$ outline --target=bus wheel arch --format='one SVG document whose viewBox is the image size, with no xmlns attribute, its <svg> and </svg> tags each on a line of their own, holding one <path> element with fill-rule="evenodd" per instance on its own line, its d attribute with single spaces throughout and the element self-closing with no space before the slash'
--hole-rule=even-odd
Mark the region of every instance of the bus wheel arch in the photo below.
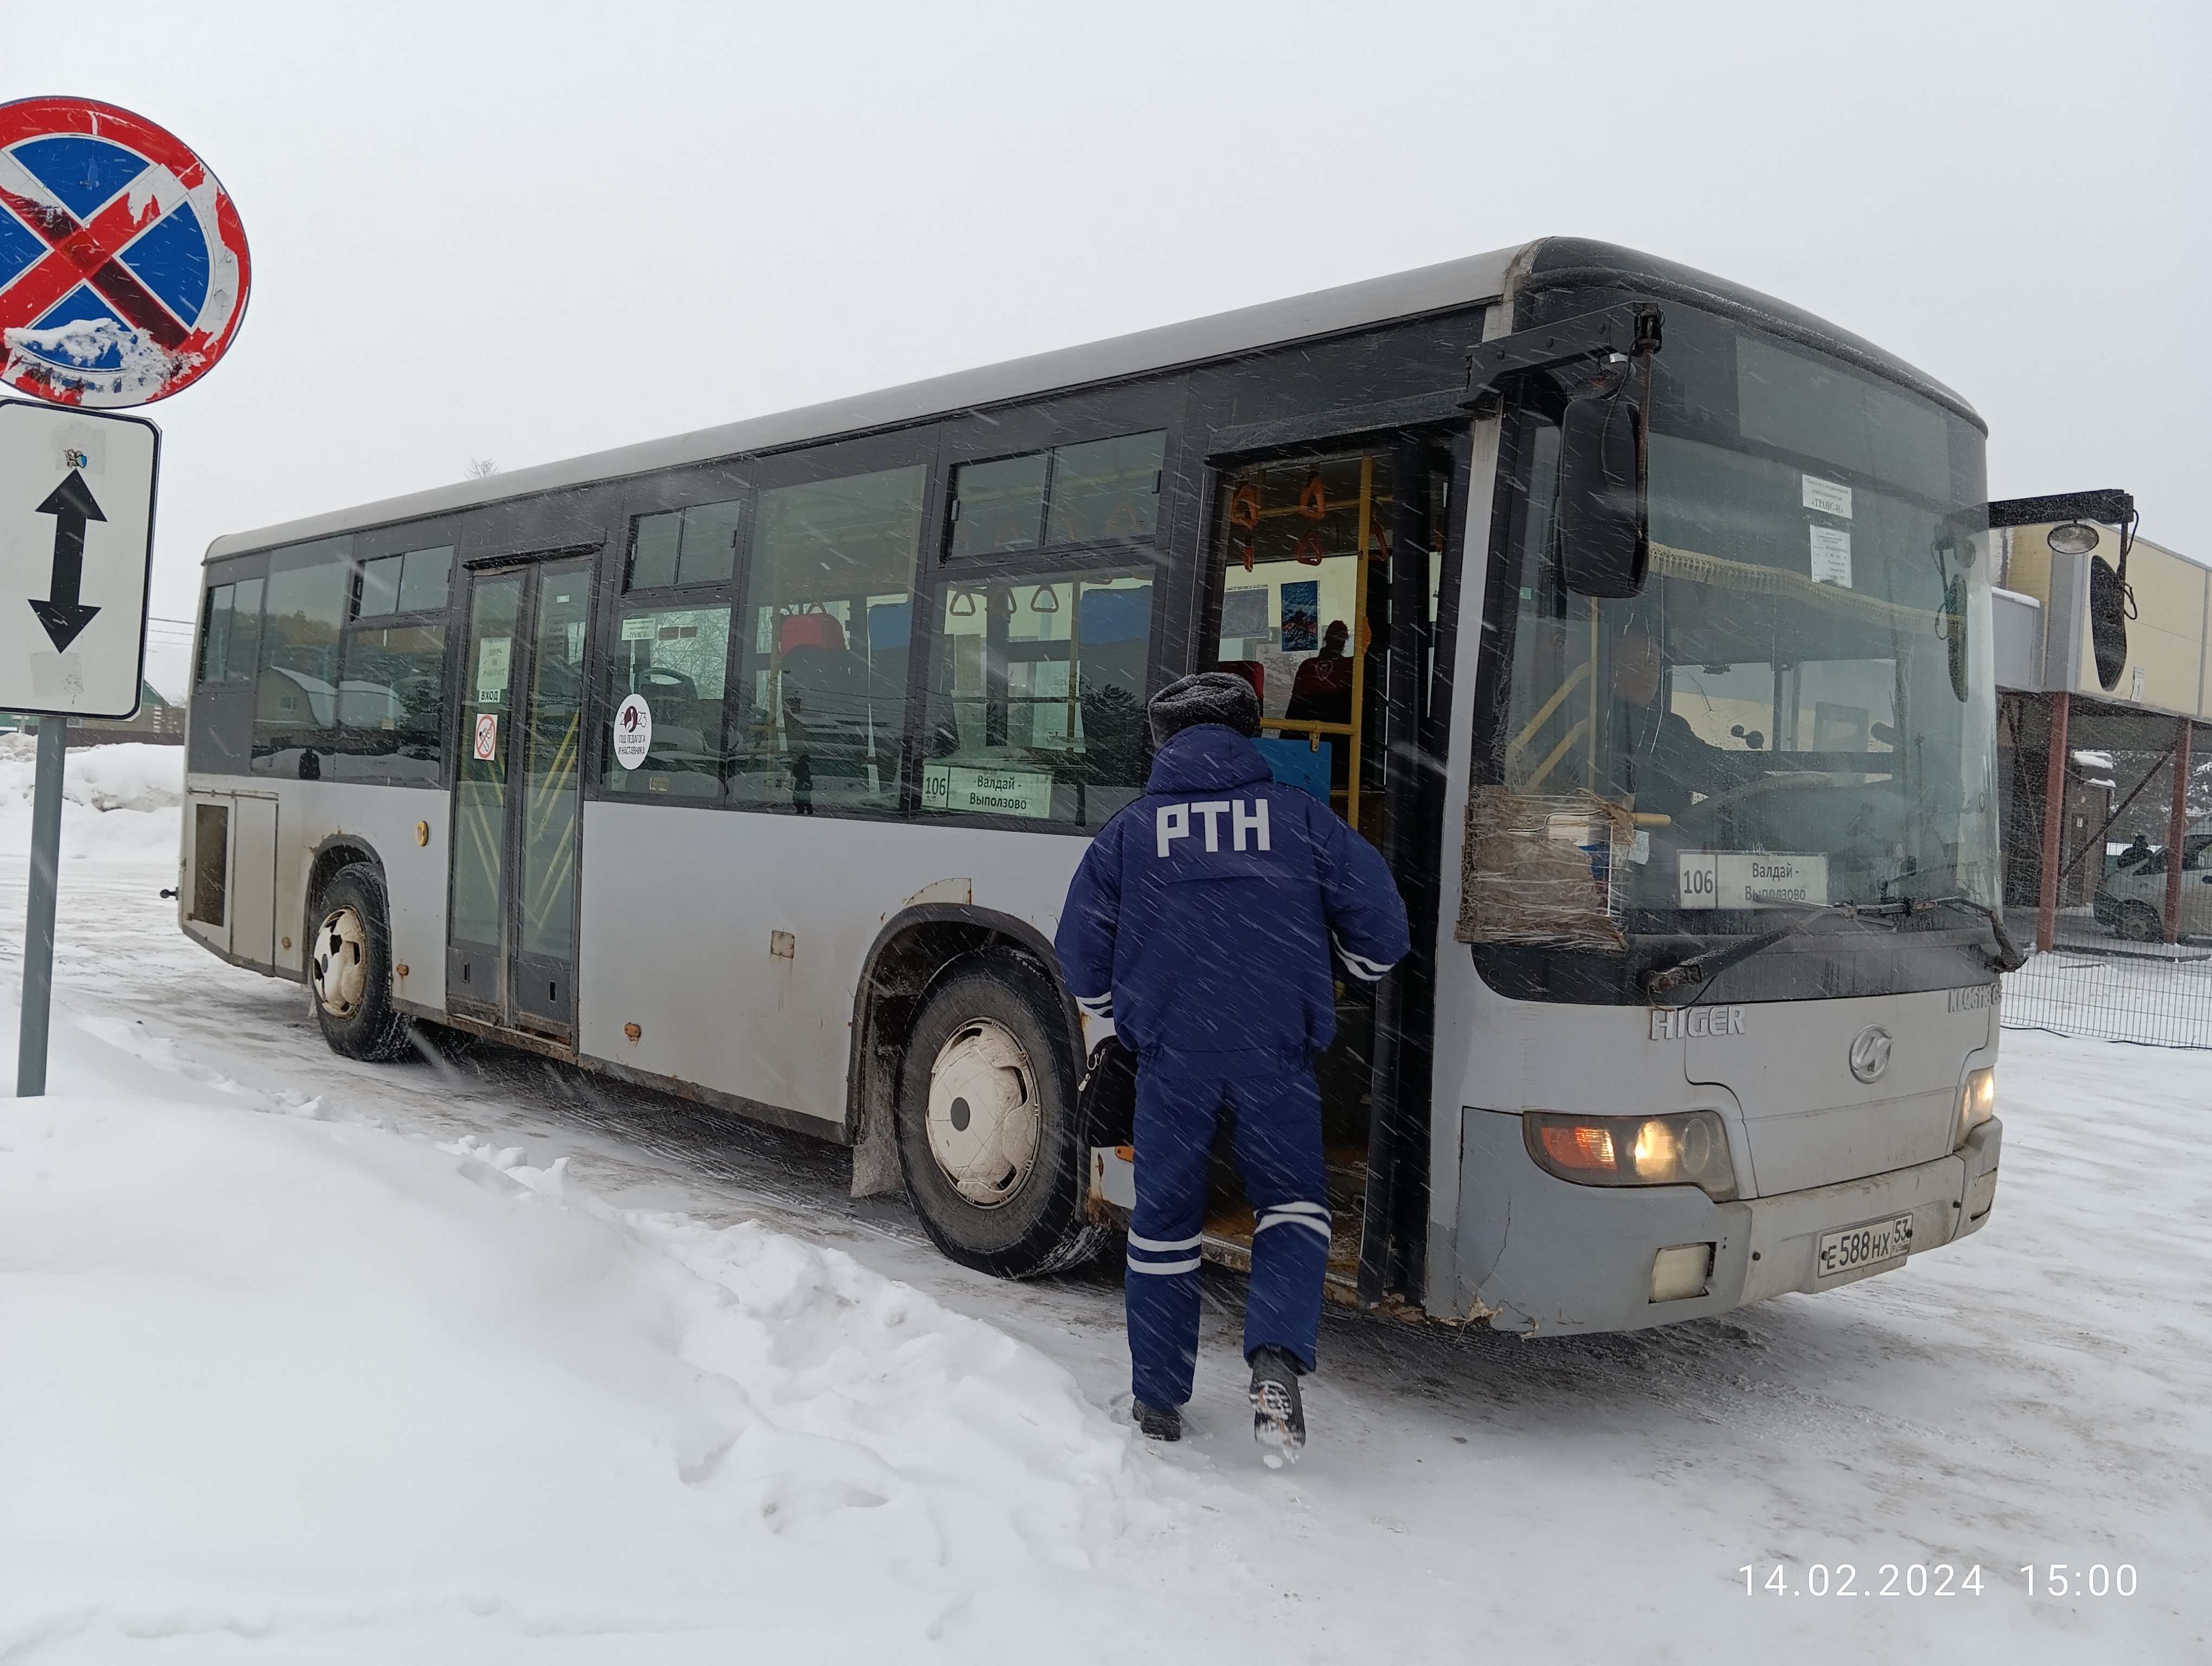
<svg viewBox="0 0 2212 1666">
<path fill-rule="evenodd" d="M 1001 1276 L 1033 1276 L 1071 1265 L 1095 1252 L 1103 1235 L 1083 1221 L 1085 1158 L 1075 1094 L 1081 1031 L 1048 945 L 1025 921 L 951 903 L 908 909 L 887 926 L 872 952 L 856 1007 L 853 1106 L 857 1127 L 854 1189 L 858 1196 L 904 1187 L 933 1241 L 954 1261 Z M 978 1079 L 1025 1083 L 1006 1104 L 1010 1136 L 1036 1118 L 1035 1144 L 1001 1198 L 988 1180 L 945 1168 L 946 1129 L 931 1122 L 944 1122 L 956 1091 L 934 1078 L 939 1068 L 981 1072 Z M 965 1136 L 964 1099 L 951 1117 Z M 988 1120 L 994 1106 L 972 1113 Z"/>
</svg>

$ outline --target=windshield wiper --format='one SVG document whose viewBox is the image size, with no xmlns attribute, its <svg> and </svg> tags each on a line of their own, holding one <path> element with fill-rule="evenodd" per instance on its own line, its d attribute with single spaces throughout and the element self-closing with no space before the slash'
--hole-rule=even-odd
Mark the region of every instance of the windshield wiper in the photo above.
<svg viewBox="0 0 2212 1666">
<path fill-rule="evenodd" d="M 1676 990 L 1699 987 L 1733 966 L 1809 927 L 1816 919 L 1832 915 L 1852 918 L 1907 913 L 1912 905 L 1905 903 L 1844 903 L 1804 906 L 1804 916 L 1781 927 L 1647 972 L 1644 978 L 1645 995 L 1656 1005 L 1666 1005 L 1665 997 Z"/>
<path fill-rule="evenodd" d="M 1914 912 L 1945 908 L 1980 915 L 1990 927 L 1998 948 L 1997 953 L 1987 957 L 1992 970 L 2005 973 L 2016 970 L 2028 960 L 2029 953 L 2019 948 L 2007 931 L 1999 911 L 1963 897 L 1951 897 L 1917 902 L 1912 905 Z"/>
<path fill-rule="evenodd" d="M 2014 943 L 1996 911 L 1962 897 L 1875 903 L 1806 905 L 1802 917 L 1774 930 L 1647 972 L 1644 980 L 1645 996 L 1655 1005 L 1672 1005 L 1665 998 L 1680 989 L 1696 989 L 1736 964 L 1809 927 L 1818 919 L 1829 915 L 1876 920 L 1920 914 L 1947 908 L 1979 915 L 1990 927 L 2000 952 L 1985 957 L 1992 970 L 2006 973 L 2018 969 L 2027 958 Z"/>
</svg>

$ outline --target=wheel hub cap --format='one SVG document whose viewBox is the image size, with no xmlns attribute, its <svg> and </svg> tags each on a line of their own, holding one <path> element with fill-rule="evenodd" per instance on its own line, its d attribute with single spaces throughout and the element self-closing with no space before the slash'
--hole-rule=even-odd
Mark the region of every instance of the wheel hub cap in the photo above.
<svg viewBox="0 0 2212 1666">
<path fill-rule="evenodd" d="M 932 1071 L 927 1127 L 930 1152 L 946 1178 L 967 1201 L 986 1209 L 1005 1202 L 1019 1190 L 1033 1165 L 1042 1123 L 1036 1071 L 1028 1055 L 1010 1031 L 992 1020 L 978 1018 L 962 1026 L 941 1049 Z"/>
<path fill-rule="evenodd" d="M 324 1011 L 340 1019 L 349 1018 L 359 1009 L 365 994 L 368 973 L 366 958 L 367 933 L 363 920 L 353 907 L 347 905 L 335 909 L 326 916 L 318 932 L 312 957 L 312 988 Z"/>
</svg>

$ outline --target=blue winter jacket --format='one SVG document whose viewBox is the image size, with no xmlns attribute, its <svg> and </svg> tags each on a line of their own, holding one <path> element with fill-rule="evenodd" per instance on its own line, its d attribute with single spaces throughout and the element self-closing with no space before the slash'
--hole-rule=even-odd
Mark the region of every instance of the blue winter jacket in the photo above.
<svg viewBox="0 0 2212 1666">
<path fill-rule="evenodd" d="M 1335 1031 L 1333 955 L 1358 980 L 1376 982 L 1409 948 L 1407 912 L 1386 866 L 1372 847 L 1325 805 L 1299 790 L 1274 784 L 1262 754 L 1232 728 L 1203 724 L 1175 733 L 1156 755 L 1145 796 L 1117 813 L 1097 836 L 1073 880 L 1057 932 L 1056 948 L 1067 985 L 1088 1015 L 1114 1019 L 1117 1037 L 1147 1061 L 1166 1054 L 1191 1067 L 1237 1070 L 1262 1064 L 1304 1063 L 1327 1049 Z"/>
</svg>

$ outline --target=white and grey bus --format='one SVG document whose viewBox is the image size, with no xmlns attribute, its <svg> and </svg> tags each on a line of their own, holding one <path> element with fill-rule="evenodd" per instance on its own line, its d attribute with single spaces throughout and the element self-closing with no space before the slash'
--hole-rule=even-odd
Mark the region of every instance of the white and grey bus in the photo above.
<svg viewBox="0 0 2212 1666">
<path fill-rule="evenodd" d="M 477 1035 L 853 1146 L 855 1192 L 905 1189 L 934 1242 L 963 1263 L 1013 1276 L 1061 1267 L 1099 1244 L 1127 1187 L 1125 1063 L 1090 1050 L 1049 944 L 1084 841 L 1142 789 L 1146 694 L 1194 668 L 1227 667 L 1255 684 L 1277 777 L 1329 802 L 1386 854 L 1414 918 L 1415 953 L 1376 989 L 1346 979 L 1324 1084 L 1340 1297 L 1528 1333 L 1632 1329 L 1856 1281 L 1976 1231 L 1992 1208 L 2001 1133 L 1992 1110 L 2000 958 L 1984 429 L 1961 398 L 1873 345 L 1778 301 L 1669 263 L 1585 240 L 1550 240 L 1372 282 L 217 539 L 208 553 L 190 724 L 179 925 L 230 962 L 303 983 L 330 1044 L 357 1058 L 396 1057 L 418 1026 Z M 1208 1223 L 1208 1254 L 1241 1265 L 1252 1225 L 1227 1179 Z"/>
</svg>

